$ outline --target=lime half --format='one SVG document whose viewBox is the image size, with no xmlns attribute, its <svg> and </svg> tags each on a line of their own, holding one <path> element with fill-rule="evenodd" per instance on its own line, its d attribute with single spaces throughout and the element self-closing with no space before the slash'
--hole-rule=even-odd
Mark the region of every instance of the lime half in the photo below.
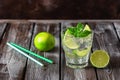
<svg viewBox="0 0 120 80">
<path fill-rule="evenodd" d="M 91 64 L 95 67 L 98 68 L 103 68 L 107 66 L 109 62 L 110 58 L 107 52 L 103 50 L 97 50 L 92 53 L 94 54 L 91 54 L 90 59 Z"/>
<path fill-rule="evenodd" d="M 64 36 L 63 41 L 66 46 L 71 49 L 75 49 L 79 47 L 80 46 L 76 43 L 75 38 L 72 34 L 71 36 L 69 29 L 67 29 Z"/>
</svg>

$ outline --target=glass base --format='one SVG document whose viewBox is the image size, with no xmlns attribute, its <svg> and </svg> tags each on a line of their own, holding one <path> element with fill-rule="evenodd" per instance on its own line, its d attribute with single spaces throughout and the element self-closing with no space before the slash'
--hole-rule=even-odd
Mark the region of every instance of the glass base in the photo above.
<svg viewBox="0 0 120 80">
<path fill-rule="evenodd" d="M 88 67 L 88 63 L 77 64 L 67 63 L 66 61 L 66 65 L 71 68 L 85 68 L 87 65 Z"/>
</svg>

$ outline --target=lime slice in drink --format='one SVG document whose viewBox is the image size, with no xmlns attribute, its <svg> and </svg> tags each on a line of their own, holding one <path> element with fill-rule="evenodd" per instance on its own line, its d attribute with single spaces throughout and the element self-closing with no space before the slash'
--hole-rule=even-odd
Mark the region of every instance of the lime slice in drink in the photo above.
<svg viewBox="0 0 120 80">
<path fill-rule="evenodd" d="M 98 68 L 103 68 L 107 66 L 109 62 L 110 58 L 107 52 L 103 50 L 97 50 L 92 53 L 94 54 L 91 54 L 90 59 L 91 64 L 95 67 Z"/>
<path fill-rule="evenodd" d="M 91 31 L 91 30 L 89 26 L 89 25 L 86 24 L 83 31 L 88 30 L 86 31 Z"/>
<path fill-rule="evenodd" d="M 67 29 L 65 33 L 63 41 L 66 46 L 71 49 L 75 49 L 79 47 L 79 45 L 77 44 L 73 35 L 71 35 L 69 29 Z"/>
<path fill-rule="evenodd" d="M 65 52 L 65 55 L 69 58 L 75 58 L 76 56 L 76 54 L 68 53 L 70 52 Z"/>
<path fill-rule="evenodd" d="M 86 55 L 90 52 L 90 48 L 90 47 L 83 50 L 81 50 L 81 51 L 77 49 L 78 50 L 73 50 L 73 54 L 74 53 L 78 56 L 80 57 L 84 57 Z"/>
</svg>

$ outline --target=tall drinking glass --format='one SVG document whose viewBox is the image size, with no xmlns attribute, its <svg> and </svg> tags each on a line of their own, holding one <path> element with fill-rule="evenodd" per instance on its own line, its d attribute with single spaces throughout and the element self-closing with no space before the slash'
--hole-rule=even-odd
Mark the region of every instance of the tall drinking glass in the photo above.
<svg viewBox="0 0 120 80">
<path fill-rule="evenodd" d="M 66 65 L 72 68 L 83 68 L 87 66 L 88 64 L 89 55 L 91 51 L 92 44 L 93 38 L 93 32 L 91 31 L 92 32 L 88 35 L 84 37 L 75 37 L 74 35 L 70 34 L 69 30 L 67 29 L 71 26 L 65 25 L 64 24 L 61 30 L 61 36 L 63 49 L 65 53 Z"/>
</svg>

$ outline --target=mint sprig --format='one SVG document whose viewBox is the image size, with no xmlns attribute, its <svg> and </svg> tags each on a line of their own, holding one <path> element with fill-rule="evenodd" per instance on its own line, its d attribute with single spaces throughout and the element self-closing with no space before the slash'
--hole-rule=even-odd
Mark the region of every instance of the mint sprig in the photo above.
<svg viewBox="0 0 120 80">
<path fill-rule="evenodd" d="M 92 31 L 84 30 L 84 25 L 82 23 L 78 23 L 76 27 L 70 27 L 68 28 L 70 32 L 70 34 L 74 35 L 76 37 L 84 37 L 88 36 L 91 32 Z"/>
</svg>

